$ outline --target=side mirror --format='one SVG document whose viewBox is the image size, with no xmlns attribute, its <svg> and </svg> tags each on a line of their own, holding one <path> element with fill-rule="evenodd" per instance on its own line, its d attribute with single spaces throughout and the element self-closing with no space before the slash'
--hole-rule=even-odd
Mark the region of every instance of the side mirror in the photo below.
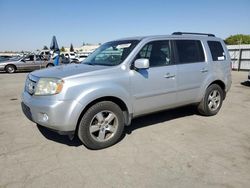
<svg viewBox="0 0 250 188">
<path fill-rule="evenodd" d="M 149 60 L 145 58 L 143 58 L 135 60 L 134 65 L 135 68 L 138 69 L 148 69 L 149 67 Z"/>
</svg>

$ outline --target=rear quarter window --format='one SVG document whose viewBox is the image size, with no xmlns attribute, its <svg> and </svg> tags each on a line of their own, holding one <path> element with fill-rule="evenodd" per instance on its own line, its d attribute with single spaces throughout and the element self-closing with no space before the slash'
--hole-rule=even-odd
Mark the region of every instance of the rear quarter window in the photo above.
<svg viewBox="0 0 250 188">
<path fill-rule="evenodd" d="M 221 42 L 217 41 L 209 41 L 207 42 L 212 56 L 213 61 L 222 61 L 226 59 L 224 50 L 222 46 Z"/>
</svg>

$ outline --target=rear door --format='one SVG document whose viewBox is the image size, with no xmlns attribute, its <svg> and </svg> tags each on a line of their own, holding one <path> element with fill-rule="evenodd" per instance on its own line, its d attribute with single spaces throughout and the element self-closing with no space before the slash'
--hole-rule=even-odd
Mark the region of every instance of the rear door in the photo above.
<svg viewBox="0 0 250 188">
<path fill-rule="evenodd" d="M 44 60 L 42 60 L 41 56 L 37 55 L 35 57 L 34 64 L 34 68 L 35 70 L 40 69 L 45 67 L 46 65 L 44 62 Z"/>
<path fill-rule="evenodd" d="M 174 41 L 175 53 L 177 64 L 177 100 L 179 105 L 183 105 L 194 102 L 198 102 L 200 99 L 198 98 L 201 91 L 202 85 L 208 75 L 209 69 L 207 62 L 205 60 L 205 56 L 203 44 L 200 40 L 180 39 Z"/>
<path fill-rule="evenodd" d="M 35 68 L 35 55 L 31 54 L 32 55 L 29 55 L 24 58 L 20 67 L 20 70 L 34 70 Z"/>
</svg>

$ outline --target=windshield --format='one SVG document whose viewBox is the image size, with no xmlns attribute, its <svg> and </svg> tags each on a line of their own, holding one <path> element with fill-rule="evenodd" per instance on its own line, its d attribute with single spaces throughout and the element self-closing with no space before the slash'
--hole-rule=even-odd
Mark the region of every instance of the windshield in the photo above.
<svg viewBox="0 0 250 188">
<path fill-rule="evenodd" d="M 119 65 L 119 64 L 123 62 L 130 53 L 139 42 L 138 40 L 124 40 L 120 41 L 115 41 L 106 43 L 101 46 L 95 51 L 86 58 L 83 62 L 85 64 L 94 65 L 113 66 Z"/>
</svg>

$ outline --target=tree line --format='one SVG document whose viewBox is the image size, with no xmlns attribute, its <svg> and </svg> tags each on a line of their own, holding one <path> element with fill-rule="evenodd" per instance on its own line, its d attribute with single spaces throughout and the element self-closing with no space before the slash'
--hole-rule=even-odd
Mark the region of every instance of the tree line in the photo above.
<svg viewBox="0 0 250 188">
<path fill-rule="evenodd" d="M 232 35 L 225 39 L 225 43 L 228 45 L 232 45 L 245 44 L 250 44 L 250 35 L 238 34 L 234 35 Z"/>
</svg>

